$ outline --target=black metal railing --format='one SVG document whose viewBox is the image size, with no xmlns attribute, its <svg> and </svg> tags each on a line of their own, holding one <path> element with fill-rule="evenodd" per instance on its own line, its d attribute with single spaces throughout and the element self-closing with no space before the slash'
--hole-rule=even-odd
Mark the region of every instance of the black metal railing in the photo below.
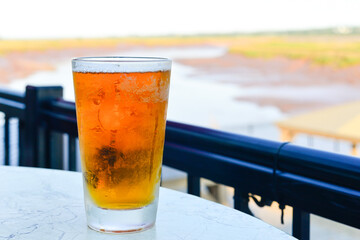
<svg viewBox="0 0 360 240">
<path fill-rule="evenodd" d="M 300 147 L 287 143 L 281 143 L 228 133 L 176 123 L 169 122 L 166 131 L 166 140 L 164 156 L 164 164 L 171 167 L 187 172 L 189 181 L 188 192 L 199 196 L 200 191 L 199 184 L 200 178 L 205 178 L 235 188 L 235 208 L 245 212 L 249 212 L 248 205 L 249 197 L 256 195 L 261 196 L 260 205 L 268 204 L 275 200 L 282 206 L 288 205 L 293 207 L 293 235 L 302 239 L 309 239 L 309 213 L 311 213 L 355 227 L 360 229 L 360 159 L 353 157 Z"/>
<path fill-rule="evenodd" d="M 167 122 L 166 137 L 163 164 L 188 173 L 188 192 L 195 195 L 200 196 L 200 178 L 204 178 L 235 188 L 234 207 L 244 212 L 251 213 L 248 207 L 249 198 L 254 198 L 259 206 L 268 205 L 275 200 L 283 210 L 286 205 L 293 206 L 293 236 L 302 239 L 309 239 L 310 219 L 310 213 L 314 214 L 355 227 L 360 229 L 360 159 L 353 157 L 305 148 L 286 143 L 270 141 L 172 122 Z M 46 167 L 64 169 L 66 161 L 69 170 L 76 170 L 76 144 L 77 132 L 75 106 L 73 102 L 68 102 L 61 99 L 62 93 L 62 87 L 34 87 L 28 86 L 25 95 L 0 91 L 0 111 L 5 113 L 5 143 L 9 137 L 7 119 L 14 117 L 20 119 L 19 130 L 21 137 L 25 141 L 19 141 L 20 165 Z M 68 141 L 64 144 L 64 133 Z M 63 149 L 68 149 L 65 156 Z M 9 153 L 5 153 L 7 159 Z"/>
<path fill-rule="evenodd" d="M 24 148 L 25 124 L 25 97 L 23 93 L 21 93 L 9 90 L 0 89 L 0 109 L 4 114 L 4 131 L 4 164 L 9 166 L 10 162 L 10 119 L 18 119 L 18 136 L 17 136 L 19 144 L 19 158 L 22 159 L 24 158 L 23 152 Z"/>
</svg>

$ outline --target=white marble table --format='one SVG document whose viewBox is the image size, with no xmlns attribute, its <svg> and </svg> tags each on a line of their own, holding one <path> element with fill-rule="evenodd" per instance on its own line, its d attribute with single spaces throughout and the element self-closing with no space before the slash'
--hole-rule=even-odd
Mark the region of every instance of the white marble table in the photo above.
<svg viewBox="0 0 360 240">
<path fill-rule="evenodd" d="M 73 172 L 17 167 L 4 167 L 0 168 L 0 239 L 23 240 L 27 239 L 40 240 L 52 239 L 65 240 L 79 240 L 128 239 L 138 240 L 142 239 L 151 240 L 181 240 L 204 239 L 208 240 L 219 239 L 278 239 L 293 239 L 291 236 L 257 219 L 236 210 L 190 195 L 163 188 L 161 189 L 157 221 L 155 227 L 144 232 L 121 235 L 115 235 L 99 233 L 89 229 L 86 225 L 83 197 L 81 174 Z"/>
</svg>

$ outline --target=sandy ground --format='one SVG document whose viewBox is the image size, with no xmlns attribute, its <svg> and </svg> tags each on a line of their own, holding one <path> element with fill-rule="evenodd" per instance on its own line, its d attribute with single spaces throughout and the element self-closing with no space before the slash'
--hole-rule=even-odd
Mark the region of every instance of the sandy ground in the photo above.
<svg viewBox="0 0 360 240">
<path fill-rule="evenodd" d="M 261 105 L 270 105 L 275 106 L 287 113 L 292 113 L 303 112 L 345 102 L 359 100 L 360 98 L 360 66 L 338 69 L 326 66 L 316 66 L 304 60 L 291 60 L 283 58 L 267 59 L 256 59 L 246 58 L 239 55 L 227 54 L 221 58 L 203 59 L 179 60 L 180 63 L 201 69 L 202 70 L 198 72 L 200 76 L 204 72 L 215 75 L 214 79 L 226 83 L 234 83 L 243 88 L 277 89 L 273 95 L 264 95 L 258 94 L 246 96 L 239 96 L 235 100 L 244 101 L 251 101 Z M 294 95 L 284 94 L 287 90 L 292 91 Z M 310 88 L 319 90 L 317 92 L 311 91 Z M 284 91 L 279 93 L 279 89 Z"/>
</svg>

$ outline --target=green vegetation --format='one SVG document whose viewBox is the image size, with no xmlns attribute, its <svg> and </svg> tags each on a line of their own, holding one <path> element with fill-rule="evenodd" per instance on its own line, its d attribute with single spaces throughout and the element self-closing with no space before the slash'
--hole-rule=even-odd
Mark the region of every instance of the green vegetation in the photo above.
<svg viewBox="0 0 360 240">
<path fill-rule="evenodd" d="M 285 58 L 306 60 L 319 65 L 328 65 L 336 67 L 347 67 L 360 64 L 360 38 L 330 37 L 332 36 L 324 37 L 277 37 L 269 37 L 259 36 L 245 42 L 239 42 L 238 44 L 230 46 L 229 51 L 230 53 L 241 54 L 247 57 L 262 58 L 285 57 Z"/>
<path fill-rule="evenodd" d="M 296 30 L 290 31 L 283 31 L 263 32 L 259 32 L 251 34 L 253 35 L 258 35 L 265 36 L 263 35 L 278 36 L 317 36 L 326 35 L 326 36 L 333 35 L 331 36 L 347 35 L 345 36 L 353 35 L 355 36 L 360 34 L 360 27 L 347 27 L 342 27 L 327 28 L 315 29 Z"/>
</svg>

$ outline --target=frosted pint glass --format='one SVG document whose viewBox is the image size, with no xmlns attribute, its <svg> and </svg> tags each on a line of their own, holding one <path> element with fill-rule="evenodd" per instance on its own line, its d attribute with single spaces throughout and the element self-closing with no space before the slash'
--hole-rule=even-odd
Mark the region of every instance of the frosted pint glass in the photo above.
<svg viewBox="0 0 360 240">
<path fill-rule="evenodd" d="M 149 228 L 154 225 L 156 217 L 163 151 L 169 89 L 171 60 L 163 58 L 116 57 L 85 57 L 72 60 L 72 65 L 80 149 L 84 188 L 85 204 L 88 226 L 97 231 L 114 233 L 140 231 Z"/>
</svg>

